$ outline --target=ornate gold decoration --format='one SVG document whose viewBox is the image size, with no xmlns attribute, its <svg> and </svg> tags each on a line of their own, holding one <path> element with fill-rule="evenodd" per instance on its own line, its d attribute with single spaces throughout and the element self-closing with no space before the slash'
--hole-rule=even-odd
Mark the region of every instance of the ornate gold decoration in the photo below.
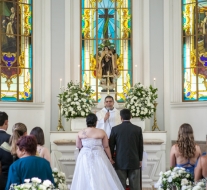
<svg viewBox="0 0 207 190">
<path fill-rule="evenodd" d="M 202 83 L 204 84 L 204 85 L 207 91 L 207 82 L 205 78 L 204 79 Z"/>
<path fill-rule="evenodd" d="M 29 22 L 29 18 L 31 17 L 31 11 L 29 9 L 29 5 L 27 5 L 23 4 L 25 5 L 21 4 L 19 5 L 20 9 L 20 11 L 23 6 L 24 8 L 24 35 L 29 36 L 31 28 L 31 26 Z"/>
<path fill-rule="evenodd" d="M 96 60 L 92 54 L 90 54 L 90 70 L 92 71 L 92 75 L 95 79 L 96 77 L 94 72 L 96 69 Z"/>
<path fill-rule="evenodd" d="M 193 96 L 196 95 L 196 91 L 191 91 L 191 84 L 188 80 L 187 82 L 187 78 L 186 81 L 184 85 L 187 86 L 187 88 L 186 86 L 187 92 L 191 93 L 187 96 L 186 94 L 187 98 L 191 99 L 195 97 Z"/>
<path fill-rule="evenodd" d="M 90 3 L 92 8 L 96 8 L 96 4 L 97 0 L 90 0 Z M 98 0 L 98 3 L 102 2 L 102 0 Z"/>
<path fill-rule="evenodd" d="M 20 56 L 19 57 L 19 64 L 20 68 L 24 68 L 25 64 L 25 55 L 24 51 L 22 51 Z"/>
<path fill-rule="evenodd" d="M 157 128 L 160 132 L 160 130 L 157 124 L 156 112 L 156 108 L 158 104 L 157 102 L 154 102 L 155 111 L 154 112 L 154 123 L 152 127 L 152 131 L 155 131 Z"/>
<path fill-rule="evenodd" d="M 1 98 L 5 97 L 7 95 L 5 94 L 1 94 Z"/>
<path fill-rule="evenodd" d="M 58 103 L 59 111 L 59 116 L 57 130 L 59 131 L 61 128 L 64 132 L 65 130 L 63 126 L 62 127 L 61 114 L 61 100 L 59 104 Z"/>
<path fill-rule="evenodd" d="M 117 60 L 117 64 L 116 62 L 117 66 L 117 67 L 119 71 L 124 69 L 123 64 L 124 60 L 123 59 L 123 54 L 120 54 L 119 58 Z"/>
<path fill-rule="evenodd" d="M 24 84 L 24 91 L 23 92 L 19 92 L 19 93 L 23 99 L 25 99 L 29 97 L 31 93 L 30 91 L 31 85 L 30 79 L 30 75 L 28 72 L 27 77 L 27 79 L 25 83 Z"/>
<path fill-rule="evenodd" d="M 123 92 L 121 93 L 116 92 L 118 93 L 116 94 L 124 100 L 126 99 L 125 94 L 127 94 L 129 91 L 131 87 L 130 80 L 130 76 L 128 73 L 126 76 L 126 83 L 123 83 Z"/>
<path fill-rule="evenodd" d="M 5 82 L 7 84 L 8 90 L 9 92 L 10 90 L 10 85 L 14 83 L 13 82 L 11 78 L 7 78 Z"/>
<path fill-rule="evenodd" d="M 132 16 L 128 14 L 128 9 L 124 9 L 122 10 L 123 14 L 122 16 L 123 22 L 122 21 L 123 30 L 122 28 L 123 36 L 121 36 L 125 39 L 128 38 L 129 34 L 130 31 L 131 33 L 131 30 L 128 26 L 128 21 L 129 21 L 131 17 Z"/>
<path fill-rule="evenodd" d="M 84 15 L 82 15 L 82 18 L 85 22 L 85 26 L 82 31 L 84 33 L 84 37 L 85 39 L 89 39 L 90 37 L 90 9 L 85 9 L 84 11 Z"/>
<path fill-rule="evenodd" d="M 191 9 L 190 11 L 191 7 L 192 6 L 196 6 L 193 4 L 189 5 L 186 5 L 185 7 L 185 11 L 183 13 L 185 19 L 186 17 L 186 22 L 183 29 L 184 29 L 186 35 L 191 35 L 190 28 L 191 30 Z"/>
</svg>

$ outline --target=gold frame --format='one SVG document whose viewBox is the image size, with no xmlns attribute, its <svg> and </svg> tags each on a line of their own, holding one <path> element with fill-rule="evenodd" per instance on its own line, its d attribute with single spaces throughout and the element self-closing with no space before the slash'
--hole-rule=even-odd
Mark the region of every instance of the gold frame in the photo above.
<svg viewBox="0 0 207 190">
<path fill-rule="evenodd" d="M 31 4 L 27 3 L 23 3 L 22 0 L 17 0 L 15 3 L 16 7 L 17 19 L 17 25 L 18 31 L 17 29 L 17 34 L 14 34 L 14 35 L 17 40 L 17 53 L 16 51 L 17 67 L 18 71 L 15 77 L 17 78 L 17 91 L 16 89 L 17 94 L 15 95 L 16 94 L 12 95 L 18 99 L 14 102 L 33 102 L 33 90 L 34 92 L 33 85 L 33 40 L 33 35 L 29 35 L 29 30 L 33 28 L 33 11 L 30 12 L 29 8 L 33 9 L 33 0 Z M 31 86 L 31 100 L 20 100 L 19 98 L 19 94 L 21 94 L 28 93 L 28 89 L 27 87 L 30 82 L 31 81 L 25 81 L 24 84 L 24 91 L 20 92 L 19 89 L 19 70 L 20 68 L 22 72 L 23 70 L 21 69 L 28 69 L 32 71 L 31 76 L 32 74 L 31 79 L 32 83 L 30 84 Z M 20 38 L 22 37 L 26 37 L 31 39 L 32 53 L 32 55 L 30 55 L 32 60 L 32 67 L 30 68 L 23 68 L 23 63 L 25 58 L 24 55 L 24 51 L 20 53 L 21 49 L 20 45 L 21 47 Z M 20 28 L 19 30 L 22 20 L 21 15 L 18 13 L 21 13 L 21 6 L 24 6 L 25 10 L 24 11 L 24 25 L 25 32 L 24 34 L 20 34 Z M 0 66 L 0 102 L 1 100 L 1 98 L 4 97 L 4 93 L 3 95 L 1 92 L 5 92 L 5 90 L 1 90 L 1 75 L 2 77 L 3 73 L 1 73 L 1 67 L 3 66 Z M 32 18 L 32 24 L 30 27 L 29 23 L 29 19 L 30 15 Z M 0 56 L 3 53 L 1 47 L 0 49 Z M 22 96 L 23 99 L 26 99 L 26 96 Z M 12 1 L 10 2 L 9 1 L 6 3 L 13 3 Z M 0 48 L 1 46 L 1 40 L 0 42 Z M 6 1 L 2 1 L 0 0 L 1 2 L 5 2 Z M 0 32 L 1 34 L 3 33 L 1 32 Z"/>
<path fill-rule="evenodd" d="M 82 0 L 80 0 L 80 30 L 80 51 L 80 84 L 82 87 L 82 78 L 83 80 L 82 71 L 82 41 L 87 40 L 85 39 L 82 39 Z M 133 5 L 133 1 L 131 0 L 131 7 L 129 8 L 127 8 L 127 10 L 130 9 L 131 11 L 131 38 L 126 38 L 127 42 L 129 39 L 131 42 L 131 70 L 126 70 L 127 71 L 131 72 L 132 77 L 133 75 L 133 50 L 132 52 L 133 44 L 133 11 L 132 9 Z M 96 12 L 98 9 L 98 3 L 96 2 L 100 1 L 99 2 L 103 0 L 91 0 L 91 3 L 93 3 L 93 7 L 88 8 L 88 7 L 85 9 L 94 9 Z M 111 0 L 111 1 L 116 3 L 114 8 L 116 11 L 120 10 L 124 10 L 124 8 L 118 8 L 117 4 L 119 4 L 123 2 L 120 0 Z M 96 99 L 98 102 L 98 78 L 96 78 Z M 92 38 L 87 39 L 88 40 L 96 40 L 96 51 L 98 47 L 98 41 L 96 36 L 96 39 L 92 39 Z M 115 42 L 117 40 L 124 40 L 124 38 L 114 38 Z M 123 88 L 125 87 L 123 86 L 128 86 L 128 81 L 126 81 L 126 85 L 123 81 L 124 84 L 122 84 Z M 98 28 L 96 25 L 96 35 L 98 32 Z M 98 59 L 98 55 L 96 52 L 96 62 Z M 96 20 L 98 20 L 98 14 L 96 14 Z M 131 80 L 131 84 L 133 85 L 133 77 Z M 116 84 L 115 93 L 117 90 L 117 86 Z M 115 99 L 117 100 L 117 95 L 116 93 Z M 125 70 L 120 70 L 120 72 L 125 71 Z M 116 19 L 116 13 L 115 15 L 115 21 Z M 116 27 L 115 28 L 115 33 L 116 31 Z M 96 24 L 97 26 L 97 21 Z M 93 70 L 88 70 L 91 71 Z M 121 7 L 121 5 L 119 6 Z M 116 25 L 116 23 L 114 24 Z M 124 89 L 122 90 L 124 91 Z M 87 33 L 87 30 L 86 31 Z"/>
</svg>

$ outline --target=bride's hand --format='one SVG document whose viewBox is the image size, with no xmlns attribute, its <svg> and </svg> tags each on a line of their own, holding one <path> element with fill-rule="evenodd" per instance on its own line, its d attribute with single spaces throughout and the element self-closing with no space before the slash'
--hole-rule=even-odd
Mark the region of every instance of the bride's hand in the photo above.
<svg viewBox="0 0 207 190">
<path fill-rule="evenodd" d="M 113 164 L 115 163 L 113 159 L 112 158 L 109 159 L 112 165 Z"/>
</svg>

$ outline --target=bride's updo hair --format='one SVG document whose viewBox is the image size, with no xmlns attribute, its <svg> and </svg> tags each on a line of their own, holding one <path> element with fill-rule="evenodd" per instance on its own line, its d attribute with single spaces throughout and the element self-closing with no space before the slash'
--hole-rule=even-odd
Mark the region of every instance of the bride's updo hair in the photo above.
<svg viewBox="0 0 207 190">
<path fill-rule="evenodd" d="M 190 124 L 186 123 L 185 123 L 181 125 L 178 132 L 178 138 L 177 142 L 179 150 L 183 157 L 185 157 L 187 159 L 194 157 L 196 150 L 196 145 L 194 139 L 193 130 Z"/>
<path fill-rule="evenodd" d="M 95 114 L 91 113 L 86 117 L 86 121 L 87 127 L 95 127 L 96 125 L 97 120 L 97 116 Z"/>
</svg>

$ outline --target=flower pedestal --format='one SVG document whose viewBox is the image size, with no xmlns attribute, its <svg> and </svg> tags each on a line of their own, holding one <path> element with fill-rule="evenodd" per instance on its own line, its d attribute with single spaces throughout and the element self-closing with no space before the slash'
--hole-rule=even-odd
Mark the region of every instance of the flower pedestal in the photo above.
<svg viewBox="0 0 207 190">
<path fill-rule="evenodd" d="M 86 118 L 82 117 L 78 117 L 74 118 L 71 118 L 70 121 L 70 131 L 77 132 L 78 132 L 87 127 L 86 124 Z"/>
<path fill-rule="evenodd" d="M 136 117 L 132 118 L 130 119 L 132 120 L 130 120 L 132 124 L 136 125 L 142 128 L 142 131 L 146 130 L 145 129 L 145 120 L 141 120 L 140 118 Z"/>
</svg>

